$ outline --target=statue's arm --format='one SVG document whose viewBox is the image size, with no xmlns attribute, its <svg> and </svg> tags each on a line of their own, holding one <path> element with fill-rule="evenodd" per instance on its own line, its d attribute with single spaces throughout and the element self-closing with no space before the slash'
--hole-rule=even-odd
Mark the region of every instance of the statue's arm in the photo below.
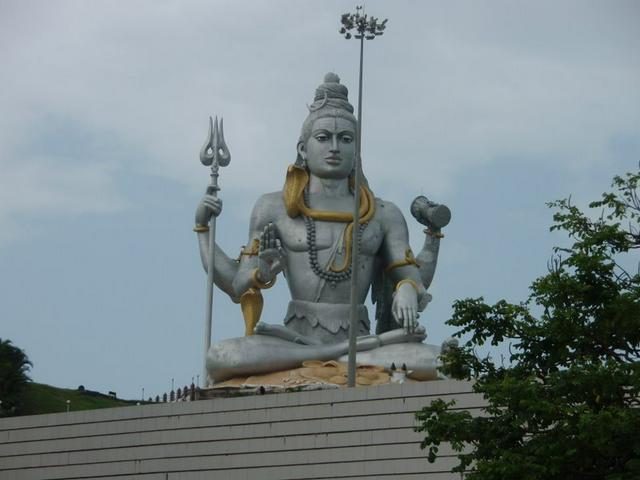
<svg viewBox="0 0 640 480">
<path fill-rule="evenodd" d="M 281 194 L 266 194 L 259 198 L 255 205 L 250 218 L 249 236 L 247 244 L 240 257 L 240 261 L 238 269 L 233 282 L 233 289 L 239 297 L 250 288 L 255 287 L 255 282 L 256 268 L 260 271 L 258 282 L 267 283 L 273 278 L 264 278 L 266 274 L 263 271 L 258 248 L 260 241 L 264 234 L 265 229 L 269 230 L 275 221 L 275 213 L 278 209 L 278 202 L 281 202 Z"/>
<path fill-rule="evenodd" d="M 422 249 L 416 257 L 416 259 L 420 267 L 420 273 L 423 285 L 428 289 L 431 284 L 435 273 L 439 250 L 441 234 L 440 229 L 436 228 L 429 229 L 425 229 L 425 240 Z"/>
<path fill-rule="evenodd" d="M 195 217 L 196 225 L 195 231 L 197 232 L 200 255 L 204 271 L 208 273 L 209 257 L 209 247 L 210 243 L 208 227 L 212 216 L 217 216 L 221 213 L 222 207 L 222 201 L 211 194 L 207 193 L 203 198 L 197 208 Z M 239 297 L 235 293 L 233 286 L 233 282 L 238 270 L 238 263 L 228 257 L 224 251 L 215 242 L 214 271 L 214 284 L 223 291 L 229 295 L 234 302 L 237 302 Z"/>
<path fill-rule="evenodd" d="M 409 280 L 408 284 L 416 290 L 417 296 L 418 310 L 422 311 L 428 302 L 430 298 L 423 284 L 418 267 L 414 263 L 410 263 L 413 257 L 409 243 L 408 228 L 404 217 L 396 205 L 387 201 L 381 202 L 380 211 L 384 211 L 382 221 L 384 232 L 384 237 L 382 245 L 382 259 L 383 267 L 395 286 L 404 280 Z"/>
<path fill-rule="evenodd" d="M 232 259 L 215 243 L 214 272 L 214 284 L 223 291 L 229 295 L 233 301 L 237 303 L 239 298 L 235 293 L 233 286 L 233 281 L 238 271 L 239 264 Z M 201 260 L 205 273 L 208 273 L 209 243 L 209 232 L 198 232 L 198 241 Z"/>
<path fill-rule="evenodd" d="M 440 243 L 440 239 L 444 236 L 441 232 L 441 228 L 445 227 L 450 222 L 451 216 L 451 211 L 446 205 L 438 204 L 421 195 L 414 200 L 411 205 L 411 212 L 415 219 L 421 224 L 427 227 L 424 231 L 425 235 L 425 239 L 423 247 L 417 256 L 416 259 L 420 267 L 420 272 L 423 284 L 428 289 L 433 279 L 436 268 Z"/>
</svg>

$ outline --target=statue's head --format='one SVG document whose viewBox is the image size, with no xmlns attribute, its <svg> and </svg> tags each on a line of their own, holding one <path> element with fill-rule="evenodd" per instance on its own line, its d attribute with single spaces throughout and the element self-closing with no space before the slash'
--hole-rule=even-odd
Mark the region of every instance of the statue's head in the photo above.
<svg viewBox="0 0 640 480">
<path fill-rule="evenodd" d="M 287 213 L 292 219 L 297 217 L 302 213 L 303 193 L 310 180 L 310 174 L 319 177 L 341 179 L 349 178 L 349 185 L 353 190 L 355 169 L 357 121 L 353 114 L 354 109 L 348 100 L 348 91 L 335 73 L 325 74 L 324 82 L 317 88 L 313 104 L 309 108 L 309 114 L 303 124 L 297 147 L 298 155 L 295 164 L 289 166 L 283 190 L 283 198 Z M 362 184 L 369 192 L 367 178 L 359 171 Z"/>
<path fill-rule="evenodd" d="M 314 102 L 308 107 L 309 113 L 302 126 L 299 142 L 303 143 L 307 141 L 311 134 L 314 121 L 322 117 L 338 117 L 343 118 L 351 123 L 355 132 L 357 121 L 353 113 L 355 108 L 348 102 L 348 91 L 347 87 L 341 84 L 339 76 L 334 73 L 327 73 L 324 78 L 324 82 L 317 88 L 315 93 Z"/>
<path fill-rule="evenodd" d="M 297 146 L 297 155 L 296 165 L 314 173 L 316 169 L 320 174 L 341 178 L 351 175 L 355 160 L 356 119 L 353 114 L 354 109 L 348 100 L 348 89 L 340 83 L 339 77 L 332 72 L 325 75 L 324 81 L 316 90 L 314 101 L 309 108 L 309 113 L 303 124 L 300 137 Z M 335 162 L 330 158 L 332 150 L 338 151 Z"/>
</svg>

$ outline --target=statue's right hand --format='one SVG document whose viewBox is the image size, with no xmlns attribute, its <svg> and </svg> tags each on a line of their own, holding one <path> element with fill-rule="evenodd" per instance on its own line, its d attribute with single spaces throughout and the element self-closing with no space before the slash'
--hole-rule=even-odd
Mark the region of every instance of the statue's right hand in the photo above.
<svg viewBox="0 0 640 480">
<path fill-rule="evenodd" d="M 205 194 L 197 207 L 195 217 L 195 221 L 197 225 L 208 225 L 211 218 L 213 216 L 217 217 L 222 211 L 222 200 L 215 196 L 210 194 Z"/>
<path fill-rule="evenodd" d="M 286 255 L 278 235 L 277 229 L 273 223 L 269 223 L 264 228 L 260 236 L 259 265 L 260 277 L 266 281 L 271 279 L 279 273 L 284 270 L 286 263 Z"/>
</svg>

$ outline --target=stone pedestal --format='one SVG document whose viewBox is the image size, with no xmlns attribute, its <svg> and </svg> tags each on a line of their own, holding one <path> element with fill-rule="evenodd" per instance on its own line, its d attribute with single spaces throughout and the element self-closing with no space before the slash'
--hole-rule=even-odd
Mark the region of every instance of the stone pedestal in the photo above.
<svg viewBox="0 0 640 480">
<path fill-rule="evenodd" d="M 419 445 L 422 436 L 413 431 L 415 412 L 435 398 L 456 399 L 458 408 L 474 410 L 483 405 L 482 397 L 471 392 L 471 383 L 445 380 L 421 383 L 388 385 L 374 387 L 273 394 L 172 403 L 0 419 L 0 479 L 72 479 L 109 478 L 146 480 L 245 479 L 363 479 L 378 478 L 443 480 L 460 478 L 448 472 L 458 461 L 450 455 L 430 465 Z M 444 445 L 440 453 L 448 454 Z"/>
</svg>

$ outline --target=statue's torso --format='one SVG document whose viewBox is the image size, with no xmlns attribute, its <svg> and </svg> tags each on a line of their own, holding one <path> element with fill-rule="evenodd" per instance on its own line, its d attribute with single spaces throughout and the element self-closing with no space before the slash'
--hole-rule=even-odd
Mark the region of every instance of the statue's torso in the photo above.
<svg viewBox="0 0 640 480">
<path fill-rule="evenodd" d="M 316 275 L 311 269 L 309 261 L 309 247 L 305 222 L 302 216 L 291 218 L 287 215 L 280 191 L 267 196 L 268 200 L 272 204 L 273 220 L 287 256 L 287 279 L 292 299 L 326 303 L 350 303 L 350 279 L 342 281 L 333 286 Z M 363 232 L 360 244 L 358 287 L 358 296 L 363 304 L 372 281 L 376 259 L 379 254 L 383 239 L 383 227 L 380 214 L 376 213 Z M 341 266 L 344 262 L 346 251 L 343 234 L 347 224 L 340 222 L 315 221 L 315 247 L 318 253 L 318 264 L 325 269 L 332 254 L 334 256 L 333 266 Z M 311 207 L 318 210 L 342 211 L 351 212 L 353 197 L 343 197 L 326 202 L 312 202 Z"/>
</svg>

